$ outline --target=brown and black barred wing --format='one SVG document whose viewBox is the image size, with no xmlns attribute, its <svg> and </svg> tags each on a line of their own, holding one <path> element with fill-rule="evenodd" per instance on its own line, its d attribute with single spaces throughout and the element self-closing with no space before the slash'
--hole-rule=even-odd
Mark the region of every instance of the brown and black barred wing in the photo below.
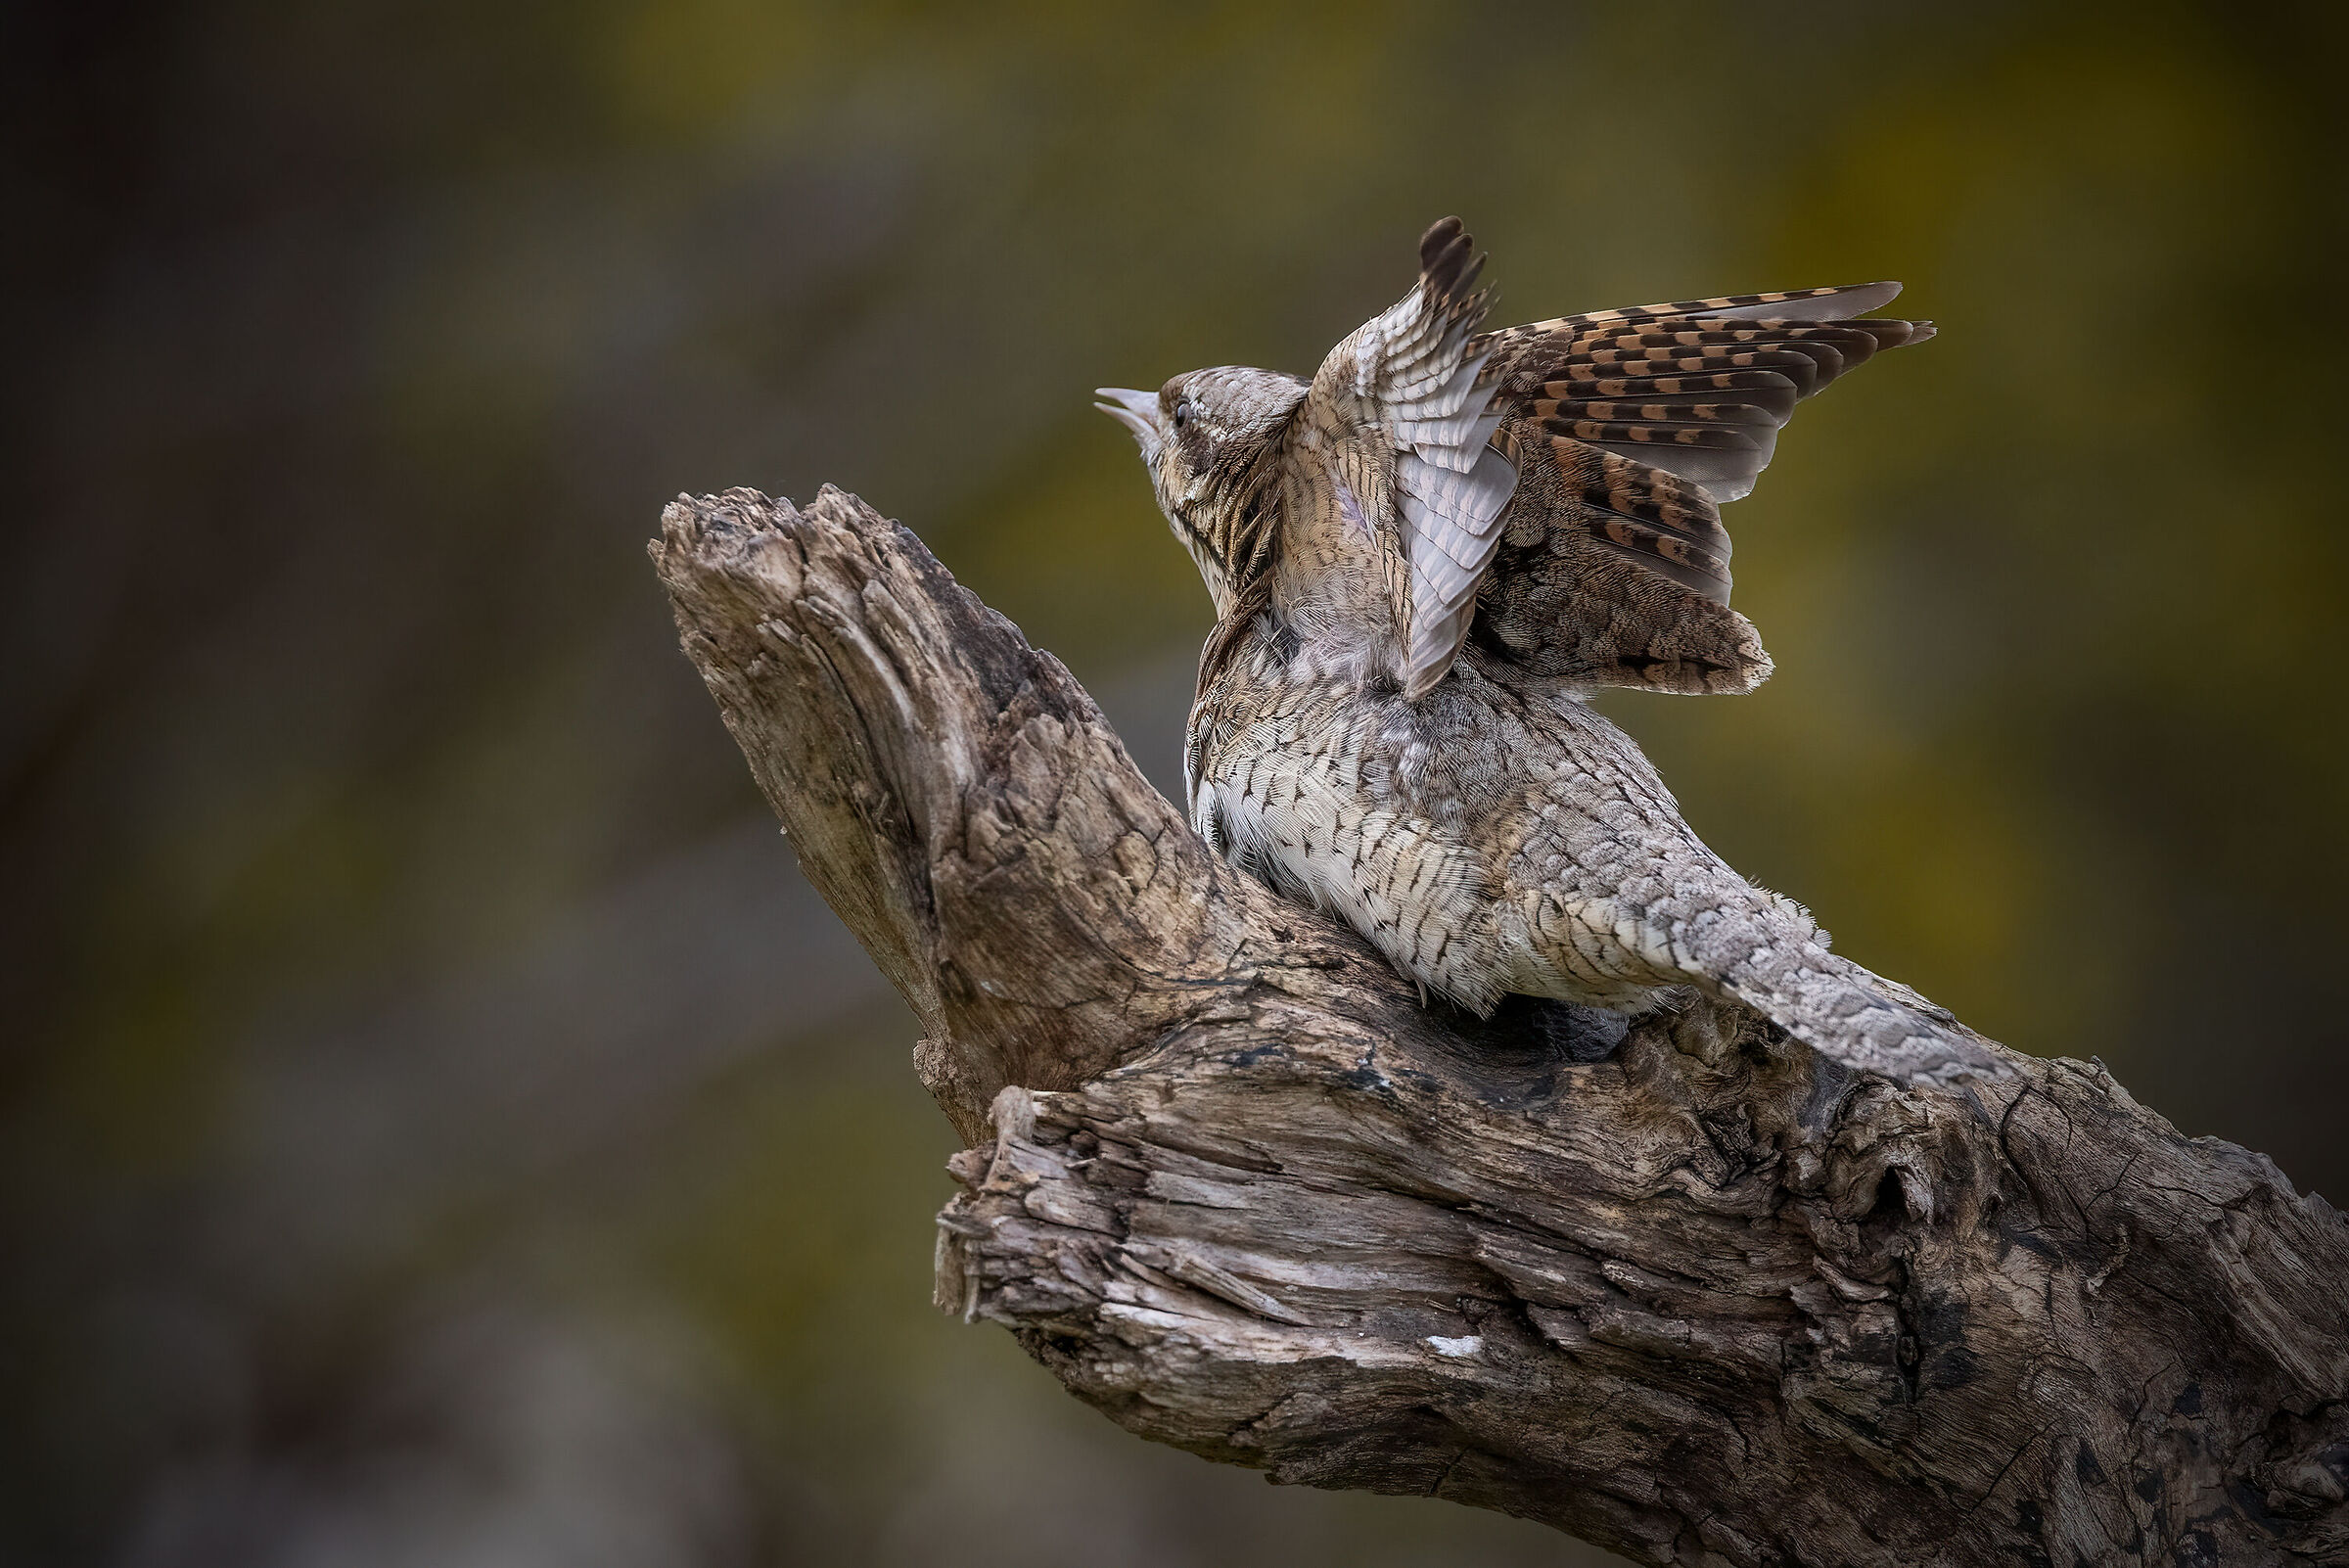
<svg viewBox="0 0 2349 1568">
<path fill-rule="evenodd" d="M 1702 486 L 1721 505 L 1744 496 L 1771 458 L 1777 434 L 1798 402 L 1881 350 L 1930 338 L 1931 323 L 1849 317 L 1890 301 L 1900 286 L 1882 283 L 1782 295 L 1758 295 L 1639 306 L 1514 327 L 1475 341 L 1470 351 L 1487 354 L 1484 377 L 1499 403 L 1527 412 L 1553 433 L 1664 469 Z"/>
<path fill-rule="evenodd" d="M 1728 539 L 1714 503 L 1699 487 L 1666 471 L 1545 433 L 1519 415 L 1504 424 L 1496 441 L 1520 464 L 1519 484 L 1498 552 L 1481 586 L 1472 635 L 1481 645 L 1534 671 L 1583 682 L 1688 694 L 1741 694 L 1767 678 L 1773 667 L 1751 623 L 1728 607 Z"/>
<path fill-rule="evenodd" d="M 1730 545 L 1718 507 L 1749 492 L 1797 402 L 1880 350 L 1931 337 L 1930 323 L 1847 317 L 1890 301 L 1899 285 L 1886 283 L 1783 295 L 1757 295 L 1632 307 L 1512 328 L 1478 341 L 1495 402 L 1507 413 L 1497 438 L 1521 473 L 1502 548 L 1481 589 L 1482 637 L 1528 667 L 1590 682 L 1688 693 L 1748 691 L 1772 669 L 1751 623 L 1728 609 Z"/>
</svg>

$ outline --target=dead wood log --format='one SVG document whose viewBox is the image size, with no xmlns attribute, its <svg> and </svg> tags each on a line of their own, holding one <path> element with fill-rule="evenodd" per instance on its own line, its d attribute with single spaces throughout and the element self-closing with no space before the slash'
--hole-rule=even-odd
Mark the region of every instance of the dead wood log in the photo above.
<svg viewBox="0 0 2349 1568">
<path fill-rule="evenodd" d="M 919 1014 L 918 1072 L 970 1146 L 950 1164 L 963 1189 L 939 1219 L 938 1294 L 950 1311 L 1003 1324 L 1072 1391 L 1139 1435 L 1313 1486 L 1427 1494 L 1538 1519 L 1649 1564 L 2308 1563 L 2349 1559 L 2349 1222 L 2253 1152 L 2179 1134 L 2095 1065 L 2018 1057 L 2012 1082 L 1937 1090 L 1855 1077 L 1740 1014 L 1699 1003 L 1639 1024 L 1613 1059 L 1577 1064 L 1521 1009 L 1487 1023 L 1432 1009 L 1353 935 L 1221 866 L 1141 776 L 1069 671 L 957 585 L 911 533 L 831 488 L 803 510 L 745 489 L 670 505 L 653 551 L 691 656 L 817 886 Z"/>
</svg>

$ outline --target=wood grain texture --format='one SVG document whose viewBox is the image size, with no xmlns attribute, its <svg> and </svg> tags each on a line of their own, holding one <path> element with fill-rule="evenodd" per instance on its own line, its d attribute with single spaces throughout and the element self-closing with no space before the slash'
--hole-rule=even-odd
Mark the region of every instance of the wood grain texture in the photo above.
<svg viewBox="0 0 2349 1568">
<path fill-rule="evenodd" d="M 2256 1153 L 2180 1134 L 2094 1065 L 2019 1058 L 2009 1081 L 1910 1088 L 1848 1073 L 1738 1011 L 1701 1002 L 1641 1022 L 1613 1059 L 1577 1064 L 1515 1003 L 1488 1023 L 1430 1009 L 1360 941 L 1219 864 L 1140 775 L 1069 672 L 955 583 L 909 532 L 829 488 L 805 510 L 744 490 L 672 504 L 652 549 L 692 657 L 817 886 L 909 1000 L 926 1029 L 916 1067 L 967 1141 L 938 1240 L 941 1305 L 1005 1326 L 1071 1390 L 1140 1435 L 1305 1484 L 1437 1496 L 1539 1519 L 1649 1564 L 2289 1563 L 2349 1562 L 2349 1222 Z"/>
</svg>

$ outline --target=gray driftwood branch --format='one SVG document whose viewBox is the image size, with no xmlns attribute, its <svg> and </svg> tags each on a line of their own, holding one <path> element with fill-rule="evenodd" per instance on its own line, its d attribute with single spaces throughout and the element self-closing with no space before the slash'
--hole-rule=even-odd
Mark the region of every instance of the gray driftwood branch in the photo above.
<svg viewBox="0 0 2349 1568">
<path fill-rule="evenodd" d="M 1702 1004 L 1640 1024 L 1612 1060 L 1578 1066 L 1517 1015 L 1488 1023 L 1430 1009 L 1360 942 L 1220 865 L 1145 780 L 1069 671 L 959 586 L 910 532 L 829 488 L 805 510 L 744 490 L 670 505 L 653 551 L 691 656 L 817 886 L 919 1014 L 918 1072 L 966 1142 L 937 1248 L 941 1305 L 1004 1326 L 1070 1390 L 1135 1433 L 1296 1483 L 1436 1496 L 1535 1518 L 1646 1563 L 1770 1564 L 2349 1562 L 2349 1223 L 2256 1153 L 2180 1134 L 2095 1065 L 2020 1058 L 2012 1082 L 1931 1090 L 1850 1076 L 1741 1015 Z"/>
</svg>

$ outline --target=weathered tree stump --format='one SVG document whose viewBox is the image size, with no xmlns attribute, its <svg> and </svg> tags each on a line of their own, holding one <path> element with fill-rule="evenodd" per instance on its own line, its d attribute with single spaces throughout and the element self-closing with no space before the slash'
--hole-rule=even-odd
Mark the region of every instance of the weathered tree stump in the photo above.
<svg viewBox="0 0 2349 1568">
<path fill-rule="evenodd" d="M 1133 1432 L 1296 1483 L 1436 1496 L 1538 1519 L 1649 1564 L 2293 1563 L 2349 1561 L 2349 1222 L 2253 1152 L 2178 1133 L 2095 1065 L 2015 1057 L 2016 1078 L 1943 1090 L 1854 1077 L 1741 1013 L 1701 1003 L 1640 1023 L 1611 1060 L 1578 1064 L 1523 1010 L 1486 1022 L 1432 1009 L 1354 935 L 1221 866 L 1144 779 L 1069 671 L 959 586 L 910 532 L 831 488 L 803 510 L 745 489 L 670 505 L 653 551 L 691 656 L 818 888 L 908 1000 L 925 1028 L 915 1067 L 966 1142 L 937 1249 L 940 1304 L 1004 1325 L 1071 1390 Z"/>
</svg>

